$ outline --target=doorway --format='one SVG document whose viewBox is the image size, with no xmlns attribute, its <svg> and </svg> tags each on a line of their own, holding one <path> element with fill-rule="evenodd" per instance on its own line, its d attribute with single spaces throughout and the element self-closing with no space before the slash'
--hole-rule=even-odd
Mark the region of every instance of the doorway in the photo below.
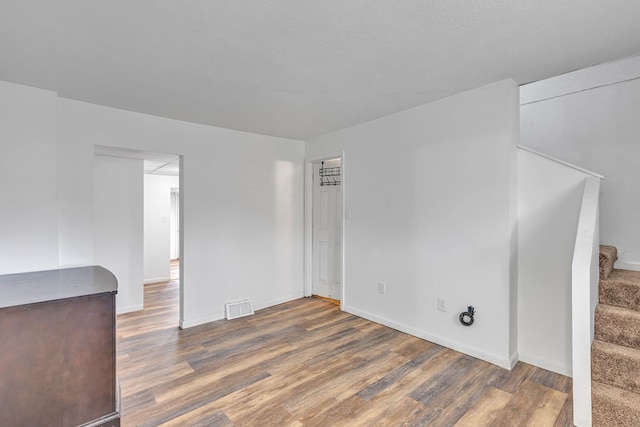
<svg viewBox="0 0 640 427">
<path fill-rule="evenodd" d="M 170 290 L 180 296 L 181 283 L 180 266 L 181 262 L 180 255 L 180 158 L 174 154 L 166 157 L 144 158 L 144 273 L 145 293 L 145 308 L 147 304 L 147 297 L 159 292 L 165 292 Z M 172 321 L 178 326 L 182 315 L 180 312 L 181 298 L 172 299 L 176 304 L 164 308 L 173 314 Z M 148 286 L 152 286 L 153 292 L 147 293 Z"/>
<path fill-rule="evenodd" d="M 96 145 L 94 151 L 96 159 L 113 159 L 95 164 L 105 166 L 94 172 L 94 182 L 105 182 L 100 188 L 94 189 L 94 198 L 101 203 L 94 207 L 96 219 L 104 218 L 100 228 L 106 232 L 96 235 L 94 246 L 105 249 L 95 257 L 97 262 L 113 266 L 112 271 L 122 264 L 118 272 L 120 308 L 118 314 L 145 309 L 145 286 L 149 284 L 168 283 L 175 285 L 179 300 L 174 308 L 175 316 L 173 323 L 180 326 L 183 316 L 182 240 L 180 235 L 182 218 L 181 181 L 182 156 L 175 154 L 159 153 Z M 133 233 L 127 233 L 116 241 L 121 245 L 119 249 L 114 246 L 114 233 L 107 230 L 119 230 L 119 224 L 126 220 L 140 239 L 132 239 Z M 122 170 L 130 163 L 126 181 L 114 179 L 124 176 Z M 113 210 L 118 214 L 103 213 L 105 207 L 114 206 Z M 132 189 L 140 190 L 124 200 L 122 194 L 132 193 Z M 120 183 L 119 191 L 114 191 L 114 183 Z M 171 245 L 172 235 L 176 240 Z"/>
<path fill-rule="evenodd" d="M 311 272 L 311 295 L 343 303 L 343 268 L 342 264 L 343 256 L 343 222 L 342 161 L 341 157 L 335 157 L 312 162 L 312 203 L 311 215 L 312 233 L 311 255 L 312 261 Z"/>
</svg>

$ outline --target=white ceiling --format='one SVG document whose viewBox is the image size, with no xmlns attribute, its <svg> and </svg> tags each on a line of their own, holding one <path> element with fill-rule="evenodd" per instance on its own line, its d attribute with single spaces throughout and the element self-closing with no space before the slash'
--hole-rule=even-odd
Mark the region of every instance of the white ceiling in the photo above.
<svg viewBox="0 0 640 427">
<path fill-rule="evenodd" d="M 508 77 L 521 84 L 542 79 L 610 60 L 640 54 L 640 1 L 632 0 L 213 0 L 0 0 L 0 79 L 55 91 L 62 97 L 183 120 L 277 136 L 307 139 Z"/>
</svg>

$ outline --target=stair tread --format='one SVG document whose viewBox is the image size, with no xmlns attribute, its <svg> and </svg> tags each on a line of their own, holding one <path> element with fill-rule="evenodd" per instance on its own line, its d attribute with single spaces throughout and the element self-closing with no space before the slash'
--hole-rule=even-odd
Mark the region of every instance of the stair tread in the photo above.
<svg viewBox="0 0 640 427">
<path fill-rule="evenodd" d="M 633 310 L 628 308 L 621 307 L 604 304 L 597 304 L 595 314 L 595 338 L 598 340 L 632 348 L 640 349 L 640 311 Z"/>
<path fill-rule="evenodd" d="M 640 418 L 640 271 L 614 269 L 613 265 L 617 259 L 617 247 L 601 245 L 599 259 L 599 303 L 596 307 L 595 318 L 595 339 L 592 345 L 591 361 L 592 379 L 592 425 L 596 427 L 601 426 L 637 426 Z"/>
<path fill-rule="evenodd" d="M 597 305 L 596 309 L 608 314 L 614 315 L 625 316 L 629 316 L 633 318 L 640 318 L 640 312 L 628 308 L 611 305 L 601 303 Z"/>
<path fill-rule="evenodd" d="M 640 358 L 640 350 L 618 345 L 613 343 L 606 342 L 599 340 L 594 340 L 593 344 L 597 349 L 602 350 L 608 352 L 618 353 L 626 356 L 634 358 L 636 357 Z"/>
<path fill-rule="evenodd" d="M 595 381 L 592 381 L 592 404 L 593 426 L 636 426 L 640 417 L 640 394 L 632 392 Z"/>
<path fill-rule="evenodd" d="M 609 278 L 604 281 L 617 281 L 615 280 L 629 282 L 638 284 L 640 287 L 640 271 L 620 269 L 614 269 L 609 276 Z"/>
<path fill-rule="evenodd" d="M 600 280 L 599 289 L 599 298 L 601 303 L 616 306 L 629 308 L 635 310 L 640 311 L 640 271 L 614 269 L 608 278 Z"/>
<path fill-rule="evenodd" d="M 592 347 L 592 379 L 596 381 L 625 389 L 629 391 L 640 392 L 640 350 L 598 340 L 594 340 Z"/>
</svg>

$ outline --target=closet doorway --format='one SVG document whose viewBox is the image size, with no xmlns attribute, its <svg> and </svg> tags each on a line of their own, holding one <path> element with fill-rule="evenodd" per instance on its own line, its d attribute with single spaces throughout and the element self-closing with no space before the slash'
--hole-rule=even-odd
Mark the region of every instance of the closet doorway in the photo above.
<svg viewBox="0 0 640 427">
<path fill-rule="evenodd" d="M 342 161 L 339 157 L 313 162 L 312 213 L 312 273 L 311 294 L 338 302 L 343 298 L 342 280 L 343 226 Z"/>
</svg>

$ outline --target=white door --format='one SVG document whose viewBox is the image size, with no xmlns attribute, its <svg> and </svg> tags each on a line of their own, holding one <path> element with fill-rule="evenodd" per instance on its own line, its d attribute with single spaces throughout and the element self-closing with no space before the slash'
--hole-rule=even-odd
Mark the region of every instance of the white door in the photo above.
<svg viewBox="0 0 640 427">
<path fill-rule="evenodd" d="M 323 164 L 319 162 L 314 164 L 313 191 L 313 216 L 312 220 L 313 226 L 312 234 L 313 258 L 313 270 L 312 291 L 314 295 L 340 300 L 341 296 L 342 258 L 342 208 L 341 183 L 334 185 L 321 185 L 320 170 Z M 341 168 L 340 159 L 324 161 L 324 168 Z M 324 179 L 331 184 L 341 181 L 341 175 L 333 175 Z M 330 169 L 335 173 L 340 169 Z"/>
</svg>

